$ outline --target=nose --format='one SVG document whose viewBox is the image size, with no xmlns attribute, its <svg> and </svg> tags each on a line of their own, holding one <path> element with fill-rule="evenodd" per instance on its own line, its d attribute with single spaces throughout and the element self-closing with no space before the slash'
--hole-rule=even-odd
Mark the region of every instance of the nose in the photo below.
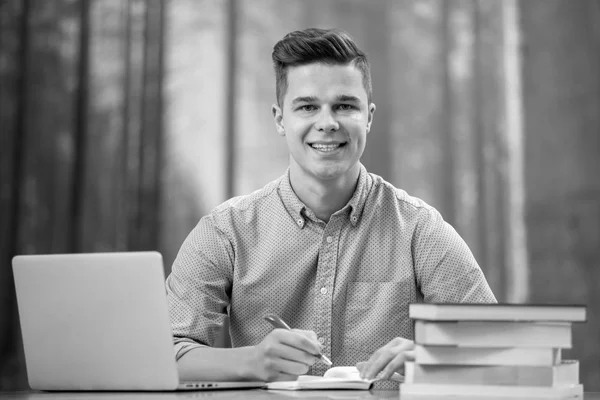
<svg viewBox="0 0 600 400">
<path fill-rule="evenodd" d="M 315 125 L 315 127 L 318 131 L 329 132 L 336 132 L 339 128 L 339 124 L 331 110 L 327 107 L 323 107 L 320 112 L 318 120 Z"/>
</svg>

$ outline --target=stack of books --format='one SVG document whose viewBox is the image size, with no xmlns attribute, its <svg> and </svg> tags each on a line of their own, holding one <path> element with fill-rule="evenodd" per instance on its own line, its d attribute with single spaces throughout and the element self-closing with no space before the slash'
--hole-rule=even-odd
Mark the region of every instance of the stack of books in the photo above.
<svg viewBox="0 0 600 400">
<path fill-rule="evenodd" d="M 431 398 L 452 396 L 483 398 L 563 399 L 583 397 L 583 386 L 579 381 L 579 362 L 575 360 L 562 360 L 561 351 L 572 347 L 572 323 L 586 321 L 586 307 L 577 305 L 487 304 L 409 304 L 409 315 L 415 322 L 415 361 L 405 362 L 405 381 L 400 386 L 401 399 L 414 398 Z"/>
</svg>

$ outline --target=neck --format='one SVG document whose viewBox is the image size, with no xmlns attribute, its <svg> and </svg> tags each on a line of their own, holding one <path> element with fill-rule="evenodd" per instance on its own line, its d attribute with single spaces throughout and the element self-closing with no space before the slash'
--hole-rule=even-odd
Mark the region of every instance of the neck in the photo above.
<svg viewBox="0 0 600 400">
<path fill-rule="evenodd" d="M 352 197 L 355 191 L 361 166 L 357 163 L 349 173 L 337 178 L 329 180 L 321 180 L 304 172 L 292 166 L 290 169 L 290 182 L 293 189 L 297 196 L 306 206 L 312 210 L 319 219 L 328 222 L 332 214 L 344 207 Z"/>
</svg>

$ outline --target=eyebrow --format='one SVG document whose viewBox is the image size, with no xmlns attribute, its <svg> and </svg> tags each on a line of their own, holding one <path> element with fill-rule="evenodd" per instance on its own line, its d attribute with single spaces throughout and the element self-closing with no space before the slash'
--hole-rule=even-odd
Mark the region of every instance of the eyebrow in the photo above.
<svg viewBox="0 0 600 400">
<path fill-rule="evenodd" d="M 351 102 L 360 103 L 360 99 L 358 97 L 350 95 L 340 95 L 336 97 L 336 100 L 342 102 Z"/>
<path fill-rule="evenodd" d="M 302 97 L 298 97 L 296 98 L 292 101 L 292 105 L 295 105 L 299 103 L 309 103 L 316 102 L 317 100 L 317 98 L 313 96 L 306 96 Z"/>
<path fill-rule="evenodd" d="M 317 102 L 318 98 L 314 96 L 305 96 L 303 97 L 299 97 L 295 98 L 292 102 L 292 105 L 295 105 L 299 103 L 310 103 Z M 360 99 L 358 97 L 350 95 L 339 95 L 336 97 L 336 101 L 341 102 L 351 102 L 360 103 Z"/>
</svg>

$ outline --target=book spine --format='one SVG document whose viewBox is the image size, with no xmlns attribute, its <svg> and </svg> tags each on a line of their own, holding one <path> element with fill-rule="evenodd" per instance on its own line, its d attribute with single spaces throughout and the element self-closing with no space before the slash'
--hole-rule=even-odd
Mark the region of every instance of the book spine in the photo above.
<svg viewBox="0 0 600 400">
<path fill-rule="evenodd" d="M 560 349 L 548 348 L 522 348 L 518 347 L 512 348 L 475 348 L 444 346 L 431 346 L 415 345 L 415 362 L 419 364 L 482 365 L 509 365 L 550 366 L 559 364 L 561 361 L 561 353 Z"/>
<path fill-rule="evenodd" d="M 468 384 L 483 385 L 542 386 L 548 387 L 579 383 L 579 363 L 574 360 L 566 360 L 555 366 L 468 366 L 446 365 L 422 365 L 411 362 L 405 362 L 405 382 L 410 383 Z"/>
<path fill-rule="evenodd" d="M 415 323 L 415 343 L 429 345 L 454 345 L 468 347 L 538 347 L 571 348 L 572 343 L 571 323 L 546 323 L 524 322 L 470 322 L 466 321 L 460 322 L 433 322 L 418 320 Z"/>
<path fill-rule="evenodd" d="M 587 318 L 585 306 L 570 305 L 502 304 L 452 304 L 448 303 L 444 304 L 432 304 L 414 303 L 409 305 L 409 317 L 413 319 L 417 319 L 437 321 L 457 321 L 468 320 L 472 321 L 476 320 L 489 321 L 540 321 L 585 322 Z"/>
<path fill-rule="evenodd" d="M 560 399 L 583 396 L 583 385 L 579 384 L 573 385 L 566 385 L 554 387 L 505 386 L 491 385 L 468 385 L 436 384 L 402 383 L 399 390 L 401 399 L 408 399 L 410 395 L 427 396 L 454 396 L 479 396 L 482 398 L 490 397 L 508 399 L 512 398 L 527 399 Z"/>
</svg>

